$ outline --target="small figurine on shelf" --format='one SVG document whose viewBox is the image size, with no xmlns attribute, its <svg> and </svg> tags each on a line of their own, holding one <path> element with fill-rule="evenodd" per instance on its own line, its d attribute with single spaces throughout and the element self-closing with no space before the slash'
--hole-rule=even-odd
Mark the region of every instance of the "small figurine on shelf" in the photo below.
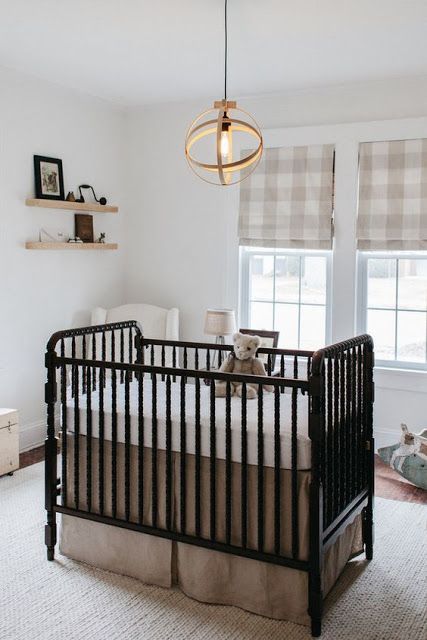
<svg viewBox="0 0 427 640">
<path fill-rule="evenodd" d="M 82 192 L 82 189 L 89 189 L 92 191 L 93 197 L 95 201 L 96 202 L 101 205 L 105 205 L 107 204 L 107 200 L 104 196 L 98 199 L 92 186 L 87 184 L 83 184 L 78 187 L 80 195 L 80 197 L 75 200 L 77 202 L 84 203 L 85 199 Z"/>
<path fill-rule="evenodd" d="M 76 200 L 73 191 L 69 191 L 66 198 L 66 201 L 71 202 L 75 202 Z"/>
<path fill-rule="evenodd" d="M 97 243 L 105 244 L 105 240 L 106 234 L 103 232 L 102 231 L 97 241 Z"/>
</svg>

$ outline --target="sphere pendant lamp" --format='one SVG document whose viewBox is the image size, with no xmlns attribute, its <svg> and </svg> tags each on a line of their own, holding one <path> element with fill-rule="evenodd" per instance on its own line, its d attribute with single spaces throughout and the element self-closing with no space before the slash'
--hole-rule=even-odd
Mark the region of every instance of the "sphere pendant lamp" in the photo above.
<svg viewBox="0 0 427 640">
<path fill-rule="evenodd" d="M 227 97 L 228 32 L 227 0 L 225 0 L 224 15 L 224 33 L 225 37 L 224 66 L 224 99 L 214 102 L 213 108 L 207 110 L 201 114 L 193 121 L 188 130 L 185 142 L 185 154 L 190 167 L 195 172 L 197 176 L 210 183 L 225 186 L 240 182 L 250 175 L 256 167 L 261 157 L 263 149 L 263 141 L 260 129 L 252 116 L 245 111 L 237 107 L 236 101 L 229 101 Z M 236 146 L 238 146 L 240 158 L 236 158 Z"/>
</svg>

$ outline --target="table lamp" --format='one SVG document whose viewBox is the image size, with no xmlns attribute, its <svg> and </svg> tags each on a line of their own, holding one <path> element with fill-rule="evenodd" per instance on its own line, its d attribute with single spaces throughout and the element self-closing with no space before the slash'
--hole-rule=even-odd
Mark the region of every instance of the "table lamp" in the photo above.
<svg viewBox="0 0 427 640">
<path fill-rule="evenodd" d="M 216 336 L 215 344 L 225 344 L 225 335 L 232 335 L 235 331 L 235 315 L 234 310 L 228 309 L 207 309 L 205 317 L 204 333 L 208 335 L 212 335 Z"/>
</svg>

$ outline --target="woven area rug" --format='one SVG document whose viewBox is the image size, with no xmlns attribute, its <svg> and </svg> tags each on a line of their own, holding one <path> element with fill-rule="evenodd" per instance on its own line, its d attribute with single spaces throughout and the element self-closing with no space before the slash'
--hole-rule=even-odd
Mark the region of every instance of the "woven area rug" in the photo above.
<svg viewBox="0 0 427 640">
<path fill-rule="evenodd" d="M 58 554 L 55 562 L 47 563 L 44 545 L 43 462 L 19 471 L 12 477 L 0 477 L 0 546 L 2 553 L 0 564 L 0 640 L 119 640 L 235 640 L 239 639 L 300 640 L 311 638 L 309 629 L 291 623 L 274 621 L 231 607 L 202 604 L 190 599 L 178 591 L 147 586 L 133 579 L 102 571 L 68 559 Z M 419 640 L 427 637 L 426 604 L 426 561 L 427 506 L 377 498 L 376 503 L 376 539 L 373 562 L 367 564 L 364 559 L 350 562 L 326 602 L 322 639 L 327 640 Z"/>
</svg>

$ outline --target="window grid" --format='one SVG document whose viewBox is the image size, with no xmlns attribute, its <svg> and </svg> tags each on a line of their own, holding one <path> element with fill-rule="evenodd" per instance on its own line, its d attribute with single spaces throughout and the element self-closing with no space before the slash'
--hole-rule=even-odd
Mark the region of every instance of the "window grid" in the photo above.
<svg viewBox="0 0 427 640">
<path fill-rule="evenodd" d="M 301 348 L 301 312 L 303 307 L 320 308 L 325 310 L 325 343 L 329 340 L 330 332 L 330 315 L 329 311 L 330 287 L 330 278 L 331 274 L 329 252 L 303 251 L 298 252 L 274 250 L 269 251 L 264 249 L 259 251 L 242 247 L 242 285 L 241 318 L 244 325 L 250 324 L 251 313 L 253 303 L 272 305 L 272 311 L 271 326 L 262 328 L 277 330 L 282 328 L 278 326 L 277 312 L 278 306 L 286 306 L 297 307 L 297 343 L 296 348 Z M 325 259 L 326 277 L 325 303 L 315 302 L 302 302 L 302 270 L 303 258 L 320 257 Z M 298 258 L 298 291 L 296 301 L 277 301 L 276 283 L 277 279 L 277 268 L 276 262 L 277 258 Z M 260 257 L 273 257 L 273 284 L 272 295 L 268 299 L 257 297 L 252 294 L 252 263 L 251 258 Z"/>
<path fill-rule="evenodd" d="M 397 368 L 427 369 L 427 309 L 403 307 L 400 305 L 399 298 L 400 291 L 399 284 L 401 276 L 401 264 L 402 260 L 411 261 L 426 260 L 427 256 L 422 254 L 411 252 L 397 254 L 390 252 L 359 252 L 359 268 L 361 272 L 361 281 L 362 285 L 359 291 L 359 296 L 361 300 L 361 310 L 359 320 L 359 328 L 360 332 L 364 332 L 369 331 L 368 322 L 368 311 L 385 311 L 394 313 L 394 359 L 386 359 L 376 358 L 377 362 L 386 367 Z M 399 313 L 423 313 L 426 319 L 425 326 L 425 336 L 426 340 L 424 358 L 425 362 L 406 360 L 399 360 Z M 394 276 L 395 280 L 394 289 L 395 300 L 393 306 L 380 306 L 368 304 L 369 260 L 386 260 L 395 262 Z"/>
</svg>

